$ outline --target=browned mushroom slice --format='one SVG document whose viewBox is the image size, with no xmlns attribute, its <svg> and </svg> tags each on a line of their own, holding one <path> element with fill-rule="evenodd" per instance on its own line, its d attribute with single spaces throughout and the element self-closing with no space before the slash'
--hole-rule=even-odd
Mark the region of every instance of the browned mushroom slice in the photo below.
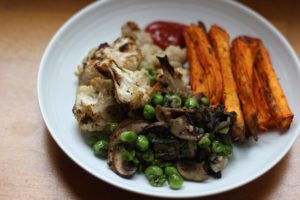
<svg viewBox="0 0 300 200">
<path fill-rule="evenodd" d="M 177 162 L 177 166 L 176 166 L 178 171 L 182 176 L 184 179 L 198 182 L 206 180 L 208 177 L 207 173 L 204 168 L 203 163 L 199 163 L 194 161 L 188 160 L 178 160 Z"/>
<path fill-rule="evenodd" d="M 153 144 L 153 150 L 156 158 L 161 159 L 165 161 L 171 161 L 176 159 L 178 155 L 178 150 L 176 146 L 177 145 L 171 144 L 166 144 L 157 143 Z"/>
<path fill-rule="evenodd" d="M 146 127 L 144 128 L 143 133 L 156 132 L 167 132 L 165 131 L 169 128 L 168 124 L 164 123 L 166 122 L 161 121 L 157 121 L 157 122 L 152 123 Z"/>
<path fill-rule="evenodd" d="M 192 115 L 196 113 L 196 111 L 194 109 L 178 108 L 162 107 L 164 106 L 157 105 L 156 108 L 156 118 L 160 121 L 166 122 L 168 123 L 170 119 L 173 119 L 181 116 L 185 114 L 189 114 Z"/>
<path fill-rule="evenodd" d="M 137 166 L 133 163 L 122 159 L 121 154 L 122 148 L 118 147 L 115 147 L 112 153 L 112 163 L 111 167 L 114 172 L 115 172 L 119 175 L 125 178 L 131 178 L 135 174 L 137 170 Z"/>
<path fill-rule="evenodd" d="M 191 117 L 194 115 L 196 111 L 191 109 L 181 108 L 173 108 L 163 107 L 158 105 L 157 107 L 156 105 L 156 116 L 159 121 L 164 122 L 170 127 L 170 132 L 176 137 L 184 140 L 195 141 L 199 139 L 203 133 L 201 133 L 199 129 L 197 129 L 193 126 L 191 121 L 192 121 Z"/>
<path fill-rule="evenodd" d="M 117 129 L 114 132 L 110 137 L 110 140 L 108 150 L 108 158 L 107 160 L 109 165 L 113 171 L 123 177 L 128 178 L 132 177 L 135 173 L 137 169 L 131 162 L 125 161 L 120 157 L 120 154 L 121 150 L 125 148 L 124 146 L 118 145 L 119 138 L 122 132 L 128 130 L 133 131 L 138 134 L 140 134 L 143 130 L 149 123 L 145 121 L 141 120 L 126 120 L 122 122 L 121 122 Z"/>
<path fill-rule="evenodd" d="M 169 121 L 170 131 L 173 135 L 181 139 L 186 140 L 192 141 L 196 141 L 200 138 L 203 133 L 202 133 L 198 130 L 192 125 L 188 122 L 188 120 L 186 116 L 181 116 L 175 119 L 172 119 Z"/>
</svg>

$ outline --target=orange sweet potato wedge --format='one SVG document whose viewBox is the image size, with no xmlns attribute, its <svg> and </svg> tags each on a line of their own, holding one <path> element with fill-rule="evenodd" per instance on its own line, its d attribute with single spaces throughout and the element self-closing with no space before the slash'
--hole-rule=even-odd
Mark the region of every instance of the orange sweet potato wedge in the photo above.
<svg viewBox="0 0 300 200">
<path fill-rule="evenodd" d="M 245 124 L 243 115 L 237 90 L 237 87 L 233 76 L 231 59 L 230 42 L 229 44 L 230 37 L 228 33 L 223 29 L 217 25 L 213 25 L 209 32 L 209 38 L 211 42 L 215 52 L 218 60 L 221 67 L 221 71 L 223 80 L 223 93 L 222 102 L 225 107 L 225 111 L 229 112 L 233 111 L 236 112 L 237 116 L 236 120 L 233 125 L 231 133 L 233 140 L 238 141 L 244 141 L 245 137 Z"/>
<path fill-rule="evenodd" d="M 252 54 L 251 49 L 247 43 L 242 37 L 238 37 L 232 42 L 232 46 L 231 50 L 232 54 L 232 63 L 233 61 L 232 68 L 233 74 L 236 82 L 238 94 L 240 100 L 244 118 L 246 125 L 248 129 L 248 133 L 252 136 L 257 140 L 257 115 L 258 115 L 254 97 L 253 90 L 253 58 Z"/>
<path fill-rule="evenodd" d="M 191 31 L 189 27 L 187 27 L 183 30 L 183 34 L 185 41 L 187 50 L 187 54 L 189 66 L 189 69 L 190 83 L 193 94 L 202 93 L 206 96 L 208 97 L 209 95 L 206 78 L 203 67 L 202 66 L 197 56 L 196 49 L 196 48 L 191 37 Z"/>
<path fill-rule="evenodd" d="M 267 101 L 267 97 L 265 95 L 263 87 L 263 81 L 259 75 L 258 76 L 257 70 L 254 65 L 253 70 L 253 91 L 255 103 L 257 107 L 258 116 L 257 117 L 257 125 L 259 130 L 262 131 L 266 131 L 274 127 L 274 121 L 271 114 L 271 109 Z M 257 48 L 259 41 L 258 39 L 247 36 L 243 36 L 243 39 L 247 42 L 251 49 L 253 58 L 254 58 L 253 62 L 255 61 L 257 54 L 258 48 Z"/>
<path fill-rule="evenodd" d="M 264 95 L 269 106 L 271 110 L 271 114 L 273 118 L 275 126 L 280 130 L 284 130 L 289 128 L 292 122 L 294 114 L 292 112 L 289 106 L 286 98 L 277 76 L 274 70 L 267 50 L 261 40 L 257 39 L 257 45 L 255 51 L 256 51 L 255 68 L 257 71 L 257 73 L 261 80 Z"/>
<path fill-rule="evenodd" d="M 191 36 L 193 40 L 195 46 L 197 50 L 197 55 L 200 62 L 203 67 L 207 80 L 207 84 L 209 93 L 210 101 L 210 105 L 213 107 L 217 106 L 221 101 L 223 92 L 223 81 L 221 72 L 221 68 L 215 55 L 215 53 L 210 43 L 207 35 L 206 30 L 203 24 L 199 24 L 199 25 L 192 24 L 190 27 L 192 31 L 191 32 Z"/>
</svg>

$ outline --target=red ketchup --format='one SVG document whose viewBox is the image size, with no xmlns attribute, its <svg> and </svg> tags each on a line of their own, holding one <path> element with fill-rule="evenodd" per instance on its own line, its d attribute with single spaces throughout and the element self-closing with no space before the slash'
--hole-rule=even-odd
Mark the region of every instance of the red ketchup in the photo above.
<svg viewBox="0 0 300 200">
<path fill-rule="evenodd" d="M 186 26 L 183 24 L 173 22 L 161 21 L 156 21 L 151 23 L 145 28 L 145 31 L 149 33 L 151 36 L 154 43 L 163 49 L 165 49 L 170 45 L 176 45 L 181 47 L 185 47 L 185 44 L 183 34 L 183 28 Z"/>
</svg>

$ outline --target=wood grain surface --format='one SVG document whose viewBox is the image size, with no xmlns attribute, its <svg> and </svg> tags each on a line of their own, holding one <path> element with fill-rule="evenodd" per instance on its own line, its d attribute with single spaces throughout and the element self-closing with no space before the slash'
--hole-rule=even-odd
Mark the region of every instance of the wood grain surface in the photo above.
<svg viewBox="0 0 300 200">
<path fill-rule="evenodd" d="M 93 177 L 68 158 L 57 145 L 51 137 L 44 123 L 39 109 L 37 97 L 37 74 L 41 57 L 48 42 L 60 26 L 72 15 L 91 1 L 73 0 L 48 1 L 44 0 L 0 0 L 0 117 L 1 121 L 0 126 L 0 199 L 109 199 L 158 199 L 132 193 L 119 189 Z M 234 190 L 213 196 L 197 199 L 210 200 L 220 199 L 225 200 L 234 199 L 243 200 L 248 199 L 287 200 L 300 199 L 300 162 L 299 158 L 300 152 L 300 143 L 299 138 L 287 155 L 271 170 L 259 178 L 246 185 Z M 244 3 L 258 12 L 269 20 L 287 37 L 299 56 L 300 52 L 300 1 L 263 0 L 243 0 Z"/>
</svg>

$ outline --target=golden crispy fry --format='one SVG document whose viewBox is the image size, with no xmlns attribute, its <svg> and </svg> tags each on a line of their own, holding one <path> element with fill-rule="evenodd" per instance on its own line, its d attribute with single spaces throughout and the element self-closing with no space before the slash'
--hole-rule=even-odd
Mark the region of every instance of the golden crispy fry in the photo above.
<svg viewBox="0 0 300 200">
<path fill-rule="evenodd" d="M 208 92 L 208 96 L 210 99 L 211 104 L 213 104 L 212 102 L 216 103 L 215 102 L 215 98 L 214 100 L 213 97 L 215 93 L 215 80 L 212 69 L 206 68 L 202 65 L 206 79 L 207 88 Z M 196 33 L 190 25 L 189 30 L 189 32 L 193 43 L 196 50 L 197 57 L 201 65 L 198 49 L 199 41 L 198 37 Z"/>
<path fill-rule="evenodd" d="M 237 117 L 232 127 L 232 136 L 234 140 L 243 141 L 245 138 L 245 124 L 243 115 L 240 104 L 240 101 L 238 97 L 236 84 L 233 76 L 231 62 L 230 44 L 229 43 L 230 37 L 228 33 L 220 27 L 214 24 L 209 31 L 209 37 L 221 67 L 221 69 L 223 80 L 223 94 L 222 101 L 225 107 L 225 111 L 229 112 L 233 111 L 237 113 Z"/>
<path fill-rule="evenodd" d="M 257 71 L 258 70 L 254 69 L 253 86 L 253 90 L 254 98 L 257 109 L 258 114 L 257 119 L 257 126 L 260 131 L 267 131 L 268 129 L 273 127 L 273 122 L 269 107 L 266 101 L 266 99 L 263 91 L 262 84 L 261 80 L 257 73 Z"/>
<path fill-rule="evenodd" d="M 258 114 L 257 118 L 257 126 L 260 131 L 266 131 L 269 129 L 274 127 L 274 122 L 272 119 L 271 111 L 266 99 L 268 97 L 266 97 L 262 87 L 263 87 L 262 78 L 258 75 L 257 70 L 254 65 L 253 72 L 253 90 L 254 98 L 257 109 Z M 257 51 L 258 39 L 246 36 L 241 37 L 247 42 L 251 49 L 254 60 L 253 60 L 254 62 L 257 54 Z"/>
<path fill-rule="evenodd" d="M 215 56 L 214 50 L 213 49 L 210 44 L 205 30 L 204 25 L 197 25 L 193 24 L 190 26 L 192 30 L 191 35 L 191 36 L 195 45 L 197 49 L 197 54 L 201 64 L 203 67 L 207 80 L 207 82 L 211 106 L 216 106 L 221 102 L 223 91 L 223 83 L 220 65 L 219 64 Z"/>
<path fill-rule="evenodd" d="M 275 72 L 273 68 L 267 51 L 262 42 L 262 41 L 258 40 L 256 50 L 256 54 L 255 67 L 259 76 L 261 80 L 264 95 L 268 104 L 271 109 L 271 113 L 274 121 L 277 128 L 281 129 L 285 129 L 289 128 L 294 116 L 290 109 L 286 98 L 280 84 Z"/>
<path fill-rule="evenodd" d="M 251 49 L 242 37 L 238 37 L 233 41 L 232 46 L 232 59 L 233 63 L 232 68 L 233 73 L 236 83 L 238 91 L 238 95 L 241 103 L 244 117 L 246 124 L 250 134 L 257 140 L 257 111 L 253 93 L 253 61 Z"/>
<path fill-rule="evenodd" d="M 190 83 L 193 94 L 199 93 L 203 93 L 205 96 L 209 96 L 206 80 L 206 75 L 205 77 L 204 71 L 198 59 L 195 46 L 190 35 L 190 30 L 187 26 L 183 31 L 183 33 L 187 49 L 187 53 L 189 66 L 189 69 Z"/>
</svg>

